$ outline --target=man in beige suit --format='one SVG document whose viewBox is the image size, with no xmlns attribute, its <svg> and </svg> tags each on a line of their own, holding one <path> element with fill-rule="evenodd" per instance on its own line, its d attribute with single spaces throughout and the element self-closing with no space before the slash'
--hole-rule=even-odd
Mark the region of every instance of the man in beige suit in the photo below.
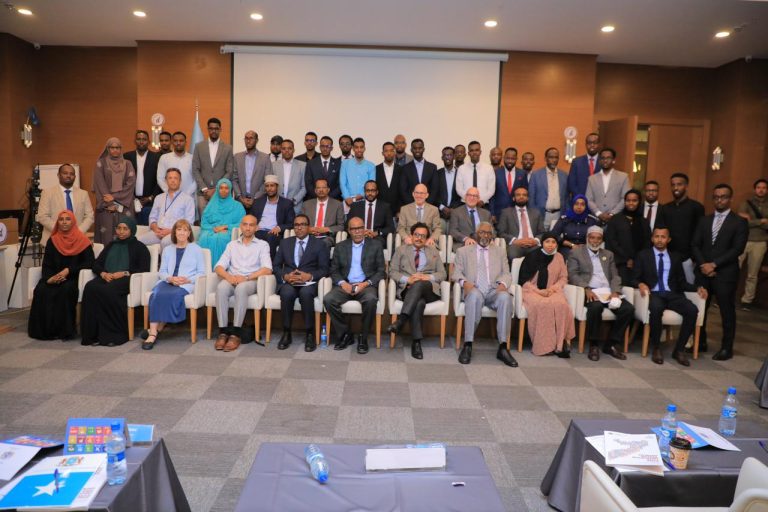
<svg viewBox="0 0 768 512">
<path fill-rule="evenodd" d="M 44 246 L 50 236 L 55 224 L 58 214 L 67 208 L 74 212 L 79 229 L 84 233 L 94 224 L 94 212 L 89 195 L 86 191 L 74 186 L 76 176 L 74 167 L 69 164 L 62 164 L 59 169 L 57 174 L 60 186 L 48 188 L 42 192 L 36 219 L 43 227 L 43 232 L 41 242 Z"/>
<path fill-rule="evenodd" d="M 471 360 L 472 346 L 476 329 L 481 319 L 483 305 L 497 312 L 497 336 L 499 345 L 496 358 L 511 367 L 517 367 L 518 363 L 508 350 L 506 343 L 510 330 L 513 311 L 513 299 L 511 292 L 513 284 L 505 249 L 491 244 L 494 235 L 492 224 L 482 221 L 477 228 L 477 244 L 465 246 L 457 250 L 454 262 L 455 266 L 451 280 L 462 286 L 465 306 L 465 341 L 458 360 L 462 364 L 469 364 Z"/>
<path fill-rule="evenodd" d="M 216 118 L 210 118 L 207 123 L 209 139 L 200 142 L 194 147 L 192 165 L 192 173 L 198 186 L 198 209 L 201 216 L 211 197 L 216 191 L 216 184 L 222 178 L 231 179 L 234 168 L 234 159 L 232 147 L 221 140 L 221 121 Z"/>
<path fill-rule="evenodd" d="M 442 232 L 439 211 L 435 206 L 426 203 L 429 193 L 425 184 L 417 184 L 412 193 L 414 202 L 401 207 L 397 231 L 405 245 L 412 245 L 413 241 L 410 232 L 412 226 L 419 222 L 426 224 L 431 232 L 431 236 L 426 240 L 426 246 L 431 247 L 437 247 Z"/>
<path fill-rule="evenodd" d="M 421 325 L 426 304 L 440 299 L 440 283 L 446 279 L 445 267 L 436 248 L 426 246 L 426 240 L 429 239 L 430 231 L 427 225 L 423 223 L 415 223 L 410 230 L 413 245 L 400 245 L 394 255 L 390 264 L 390 278 L 396 282 L 398 299 L 403 301 L 401 312 L 396 322 L 388 327 L 388 333 L 399 333 L 403 326 L 410 320 L 412 333 L 411 355 L 416 359 L 423 359 L 423 353 L 421 343 L 423 337 Z"/>
<path fill-rule="evenodd" d="M 301 213 L 308 216 L 310 225 L 309 233 L 319 239 L 323 240 L 326 245 L 329 249 L 334 245 L 336 234 L 344 229 L 344 214 L 342 202 L 328 196 L 330 192 L 327 180 L 322 178 L 315 181 L 315 198 L 303 202 L 301 208 Z"/>
</svg>

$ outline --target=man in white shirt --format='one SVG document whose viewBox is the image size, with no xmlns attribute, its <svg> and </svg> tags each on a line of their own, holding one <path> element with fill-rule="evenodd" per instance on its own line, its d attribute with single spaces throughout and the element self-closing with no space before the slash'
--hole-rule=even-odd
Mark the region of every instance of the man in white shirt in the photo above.
<svg viewBox="0 0 768 512">
<path fill-rule="evenodd" d="M 659 188 L 658 182 L 652 180 L 645 183 L 644 190 L 644 196 L 643 215 L 648 222 L 650 227 L 650 231 L 652 232 L 656 224 L 658 216 L 660 205 L 658 202 Z"/>
<path fill-rule="evenodd" d="M 242 326 L 248 306 L 248 297 L 256 293 L 258 277 L 272 274 L 272 266 L 269 244 L 254 237 L 258 220 L 252 215 L 245 215 L 240 224 L 240 237 L 228 243 L 224 252 L 215 266 L 215 272 L 220 278 L 216 291 L 216 309 L 219 328 L 219 334 L 214 346 L 216 350 L 233 351 L 239 347 L 243 338 Z M 233 321 L 231 327 L 228 321 L 229 299 L 233 294 L 235 298 Z"/>
<path fill-rule="evenodd" d="M 480 193 L 480 199 L 479 206 L 483 207 L 489 201 L 495 192 L 495 174 L 492 167 L 489 164 L 480 162 L 480 157 L 482 152 L 480 143 L 476 141 L 471 141 L 468 146 L 468 151 L 470 162 L 464 163 L 458 170 L 456 180 L 456 192 L 460 197 L 464 197 L 470 187 L 477 187 Z"/>
<path fill-rule="evenodd" d="M 62 164 L 59 169 L 57 175 L 59 182 L 58 186 L 47 188 L 43 191 L 41 196 L 36 219 L 43 227 L 41 244 L 45 245 L 50 236 L 60 212 L 66 209 L 72 211 L 75 215 L 79 229 L 84 233 L 94 224 L 94 211 L 88 193 L 74 185 L 76 174 L 74 167 L 69 164 Z"/>
<path fill-rule="evenodd" d="M 150 230 L 137 238 L 147 246 L 160 243 L 162 249 L 171 244 L 171 232 L 175 222 L 181 219 L 186 219 L 192 226 L 195 218 L 195 203 L 192 197 L 180 191 L 181 181 L 181 172 L 176 168 L 167 169 L 165 178 L 168 191 L 160 194 L 156 197 L 148 219 Z"/>
<path fill-rule="evenodd" d="M 167 192 L 168 188 L 165 178 L 168 169 L 175 168 L 181 172 L 181 191 L 187 194 L 194 199 L 197 191 L 197 186 L 194 178 L 192 174 L 192 162 L 193 158 L 192 154 L 186 151 L 186 135 L 182 132 L 178 131 L 172 134 L 172 140 L 173 152 L 162 155 L 158 164 L 157 181 L 159 186 L 163 192 Z"/>
<path fill-rule="evenodd" d="M 198 208 L 202 213 L 207 205 L 209 200 L 216 191 L 216 185 L 220 179 L 225 178 L 231 179 L 234 168 L 234 158 L 232 146 L 221 140 L 221 121 L 217 118 L 210 118 L 207 123 L 207 128 L 209 136 L 208 140 L 201 141 L 194 147 L 193 154 L 192 170 L 198 189 Z"/>
</svg>

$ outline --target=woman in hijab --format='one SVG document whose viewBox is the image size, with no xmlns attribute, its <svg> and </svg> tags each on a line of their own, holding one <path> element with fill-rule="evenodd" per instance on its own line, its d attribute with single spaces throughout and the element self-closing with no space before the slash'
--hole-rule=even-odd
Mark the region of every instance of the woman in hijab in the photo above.
<svg viewBox="0 0 768 512">
<path fill-rule="evenodd" d="M 242 204 L 234 199 L 231 193 L 232 187 L 231 180 L 222 177 L 217 183 L 217 192 L 211 198 L 201 217 L 201 234 L 199 243 L 201 247 L 211 250 L 212 263 L 214 267 L 223 253 L 227 244 L 231 239 L 232 230 L 239 226 L 241 220 L 246 213 Z"/>
<path fill-rule="evenodd" d="M 127 296 L 130 290 L 130 274 L 148 272 L 150 268 L 150 255 L 147 247 L 136 239 L 136 221 L 130 217 L 122 217 L 115 228 L 116 239 L 107 245 L 93 264 L 93 272 L 98 276 L 86 284 L 83 292 L 81 328 L 83 345 L 101 345 L 112 346 L 124 344 L 128 339 L 127 306 Z"/>
<path fill-rule="evenodd" d="M 123 158 L 121 141 L 114 137 L 109 139 L 97 162 L 93 174 L 93 191 L 96 196 L 95 226 L 94 239 L 96 243 L 106 244 L 112 241 L 118 219 L 123 216 L 134 217 L 134 208 L 136 173 L 131 163 Z"/>
<path fill-rule="evenodd" d="M 632 286 L 633 276 L 634 257 L 640 250 L 650 247 L 650 228 L 648 222 L 642 215 L 640 191 L 632 189 L 624 194 L 624 202 L 625 206 L 622 212 L 613 216 L 607 224 L 605 232 L 605 247 L 613 253 L 618 272 L 621 278 L 622 286 Z"/>
<path fill-rule="evenodd" d="M 586 237 L 588 228 L 598 224 L 598 219 L 590 214 L 588 210 L 588 202 L 586 196 L 580 194 L 573 197 L 570 207 L 565 215 L 561 216 L 551 231 L 558 237 L 560 245 L 560 252 L 566 260 L 571 250 L 574 246 L 586 244 Z"/>
<path fill-rule="evenodd" d="M 526 255 L 520 269 L 519 282 L 522 286 L 523 304 L 528 314 L 528 331 L 532 340 L 534 355 L 557 355 L 564 358 L 570 357 L 569 342 L 575 335 L 574 318 L 563 291 L 567 281 L 567 269 L 562 255 L 557 252 L 557 236 L 550 231 L 541 236 L 541 248 L 535 250 Z"/>
<path fill-rule="evenodd" d="M 79 229 L 74 214 L 67 209 L 58 214 L 51 237 L 46 245 L 42 265 L 42 278 L 35 287 L 28 324 L 29 337 L 42 340 L 62 339 L 64 341 L 71 339 L 76 335 L 76 309 L 78 297 L 78 277 L 81 269 L 91 268 L 94 262 L 94 254 L 91 242 Z"/>
</svg>

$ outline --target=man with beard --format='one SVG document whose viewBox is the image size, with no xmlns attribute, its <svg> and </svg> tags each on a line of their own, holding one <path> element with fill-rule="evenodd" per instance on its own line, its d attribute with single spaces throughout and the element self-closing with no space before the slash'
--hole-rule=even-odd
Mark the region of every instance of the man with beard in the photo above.
<svg viewBox="0 0 768 512">
<path fill-rule="evenodd" d="M 160 146 L 159 151 L 160 155 L 172 152 L 172 134 L 167 131 L 162 131 L 159 135 L 159 144 Z"/>
<path fill-rule="evenodd" d="M 688 197 L 687 192 L 689 182 L 688 175 L 681 173 L 674 173 L 670 179 L 673 201 L 662 206 L 661 211 L 662 215 L 661 224 L 657 221 L 656 227 L 663 226 L 669 229 L 670 243 L 670 250 L 677 253 L 681 256 L 686 279 L 688 283 L 693 284 L 695 280 L 692 261 L 691 242 L 699 222 L 704 215 L 705 211 L 703 205 L 697 201 Z"/>
<path fill-rule="evenodd" d="M 423 157 L 425 147 L 422 139 L 416 138 L 411 142 L 411 149 L 413 156 L 411 161 L 403 166 L 402 171 L 402 179 L 400 183 L 400 197 L 404 204 L 409 204 L 412 200 L 412 193 L 417 184 L 423 184 L 427 187 L 429 194 L 427 201 L 434 206 L 438 195 L 437 168 L 435 164 L 426 161 Z"/>
<path fill-rule="evenodd" d="M 155 197 L 161 192 L 157 182 L 158 178 L 157 174 L 159 161 L 161 154 L 148 150 L 149 142 L 149 134 L 144 130 L 137 130 L 135 136 L 135 151 L 126 152 L 122 157 L 131 162 L 136 172 L 135 197 L 141 203 L 141 210 L 136 212 L 136 220 L 138 225 L 148 225 L 148 220 L 153 204 Z"/>
<path fill-rule="evenodd" d="M 502 169 L 502 161 L 503 155 L 502 151 L 500 147 L 496 146 L 490 150 L 489 156 L 490 162 L 491 167 L 496 171 L 497 170 Z"/>
<path fill-rule="evenodd" d="M 490 209 L 494 222 L 498 221 L 501 213 L 504 209 L 514 204 L 514 191 L 519 187 L 523 187 L 527 188 L 527 178 L 524 170 L 515 168 L 517 160 L 517 149 L 513 147 L 505 149 L 503 160 L 503 167 L 495 170 L 495 192 L 490 202 Z"/>
<path fill-rule="evenodd" d="M 341 153 L 340 160 L 345 161 L 343 160 L 353 159 L 354 157 L 352 153 L 353 145 L 353 140 L 350 135 L 344 134 L 339 139 L 339 145 Z"/>
<path fill-rule="evenodd" d="M 598 160 L 598 156 L 601 145 L 599 135 L 593 132 L 587 135 L 585 142 L 587 153 L 572 160 L 567 182 L 567 190 L 570 198 L 580 195 L 586 195 L 589 178 L 593 175 L 600 169 Z"/>
<path fill-rule="evenodd" d="M 402 167 L 397 164 L 395 158 L 395 145 L 391 142 L 385 142 L 382 146 L 382 154 L 384 161 L 376 166 L 376 178 L 377 192 L 380 196 L 382 201 L 388 204 L 393 214 L 397 215 L 401 206 L 400 193 L 400 185 L 402 174 Z"/>
<path fill-rule="evenodd" d="M 343 206 L 340 201 L 329 197 L 329 190 L 328 183 L 325 179 L 321 178 L 315 182 L 315 198 L 305 201 L 301 207 L 301 213 L 307 215 L 309 220 L 309 234 L 318 239 L 323 241 L 329 250 L 335 244 L 335 235 L 344 228 L 344 217 Z"/>
<path fill-rule="evenodd" d="M 535 162 L 535 158 L 533 153 L 529 152 L 524 152 L 521 158 L 522 171 L 523 170 L 525 174 L 525 188 L 528 189 Z"/>
<path fill-rule="evenodd" d="M 232 177 L 234 197 L 241 202 L 247 211 L 252 205 L 254 200 L 264 195 L 264 179 L 266 175 L 271 174 L 272 165 L 268 155 L 257 150 L 258 135 L 255 131 L 250 130 L 245 133 L 244 138 L 245 151 L 239 152 L 234 156 L 235 166 Z"/>
<path fill-rule="evenodd" d="M 281 159 L 281 150 L 283 139 L 280 135 L 274 135 L 270 141 L 270 153 L 269 155 L 271 164 Z"/>
<path fill-rule="evenodd" d="M 361 200 L 364 196 L 364 186 L 367 181 L 371 180 L 375 180 L 376 175 L 375 166 L 372 162 L 364 158 L 366 148 L 364 139 L 359 137 L 354 140 L 353 144 L 354 158 L 350 159 L 342 159 L 340 179 L 343 200 L 347 208 L 350 208 L 354 202 Z"/>
<path fill-rule="evenodd" d="M 320 150 L 319 158 L 313 158 L 307 164 L 305 171 L 305 183 L 306 193 L 305 200 L 316 197 L 314 191 L 315 187 L 315 183 L 318 179 L 322 179 L 326 180 L 330 191 L 329 196 L 337 200 L 341 201 L 342 197 L 339 181 L 340 177 L 341 159 L 330 156 L 333 149 L 333 140 L 328 136 L 323 136 L 320 140 L 319 146 Z"/>
<path fill-rule="evenodd" d="M 748 221 L 749 231 L 748 239 L 744 253 L 740 257 L 740 264 L 747 260 L 747 276 L 743 295 L 741 299 L 741 309 L 749 311 L 755 296 L 760 268 L 766 252 L 768 240 L 768 180 L 760 179 L 753 184 L 754 196 L 742 204 L 738 213 Z"/>
<path fill-rule="evenodd" d="M 539 210 L 544 219 L 545 229 L 550 229 L 559 218 L 567 204 L 567 174 L 562 170 L 558 168 L 559 158 L 559 152 L 555 147 L 550 147 L 545 152 L 546 166 L 534 172 L 529 179 L 529 194 L 531 206 Z"/>
<path fill-rule="evenodd" d="M 465 161 L 466 157 L 466 147 L 461 144 L 454 146 L 454 164 L 457 169 L 463 165 Z"/>
<path fill-rule="evenodd" d="M 379 198 L 378 187 L 376 181 L 370 180 L 364 185 L 365 200 L 354 203 L 349 212 L 348 218 L 356 217 L 364 220 L 364 233 L 366 238 L 375 239 L 381 244 L 382 248 L 386 247 L 386 238 L 390 233 L 394 233 L 395 229 L 392 212 L 389 204 Z"/>
<path fill-rule="evenodd" d="M 266 241 L 270 248 L 270 253 L 273 258 L 285 230 L 292 227 L 295 216 L 295 212 L 292 202 L 288 199 L 278 195 L 279 178 L 274 175 L 266 175 L 265 180 L 265 195 L 254 201 L 249 213 L 256 217 L 258 223 L 255 234 L 256 238 Z"/>
<path fill-rule="evenodd" d="M 209 139 L 199 142 L 195 147 L 193 153 L 192 172 L 198 187 L 198 209 L 201 215 L 213 194 L 217 193 L 216 184 L 222 178 L 231 178 L 234 168 L 234 158 L 231 146 L 221 140 L 221 121 L 217 118 L 210 118 L 207 123 Z"/>
<path fill-rule="evenodd" d="M 658 202 L 659 188 L 658 182 L 652 180 L 645 183 L 643 193 L 644 197 L 643 210 L 643 215 L 647 222 L 648 221 L 651 232 L 652 232 L 658 220 L 662 220 L 659 215 L 660 206 Z"/>
<path fill-rule="evenodd" d="M 447 146 L 442 149 L 442 160 L 444 165 L 437 173 L 437 185 L 438 189 L 436 201 L 440 213 L 442 230 L 447 233 L 448 229 L 447 223 L 451 218 L 451 213 L 454 208 L 460 207 L 462 203 L 461 198 L 456 191 L 455 183 L 456 179 L 457 169 L 454 164 L 454 148 Z"/>
<path fill-rule="evenodd" d="M 189 195 L 194 199 L 196 197 L 197 185 L 192 172 L 192 165 L 193 155 L 186 151 L 186 135 L 182 132 L 178 131 L 173 133 L 172 138 L 173 151 L 161 156 L 158 165 L 157 181 L 158 185 L 163 192 L 168 192 L 168 187 L 165 179 L 168 169 L 174 168 L 179 169 L 181 176 L 181 191 Z M 198 217 L 203 213 L 198 210 L 197 215 Z"/>
<path fill-rule="evenodd" d="M 523 187 L 518 187 L 514 192 L 514 205 L 502 210 L 498 226 L 498 236 L 504 238 L 507 246 L 507 253 L 510 261 L 518 257 L 522 257 L 532 250 L 541 246 L 538 238 L 545 230 L 543 218 L 539 210 L 528 205 L 528 191 Z"/>
<path fill-rule="evenodd" d="M 76 172 L 72 164 L 62 164 L 58 170 L 57 177 L 59 182 L 58 186 L 48 187 L 42 191 L 37 215 L 35 220 L 43 226 L 41 244 L 45 245 L 53 230 L 58 218 L 58 214 L 64 210 L 72 211 L 75 215 L 78 227 L 85 234 L 94 222 L 94 211 L 88 193 L 75 185 Z"/>
<path fill-rule="evenodd" d="M 604 223 L 608 223 L 612 216 L 622 211 L 624 198 L 630 187 L 628 175 L 624 172 L 614 169 L 616 153 L 612 148 L 605 148 L 599 152 L 599 160 L 601 172 L 595 174 L 589 178 L 586 195 L 591 212 Z"/>
<path fill-rule="evenodd" d="M 398 166 L 402 167 L 413 160 L 413 156 L 406 153 L 406 140 L 403 134 L 399 134 L 394 137 L 395 161 Z"/>
<path fill-rule="evenodd" d="M 490 165 L 480 162 L 480 157 L 482 152 L 480 143 L 477 141 L 471 141 L 468 146 L 470 161 L 469 163 L 465 163 L 458 169 L 457 174 L 456 189 L 458 194 L 463 198 L 466 194 L 467 190 L 471 187 L 476 187 L 480 192 L 480 207 L 489 202 L 495 191 L 495 175 L 493 170 Z"/>
<path fill-rule="evenodd" d="M 308 163 L 313 160 L 319 158 L 320 156 L 315 149 L 317 145 L 318 141 L 318 135 L 314 132 L 310 131 L 305 134 L 304 143 L 306 152 L 296 157 L 296 160 Z"/>
</svg>

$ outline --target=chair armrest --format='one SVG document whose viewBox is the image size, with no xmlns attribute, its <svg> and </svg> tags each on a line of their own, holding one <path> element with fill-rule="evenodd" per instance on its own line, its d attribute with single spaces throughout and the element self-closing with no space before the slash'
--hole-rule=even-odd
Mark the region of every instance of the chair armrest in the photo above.
<svg viewBox="0 0 768 512">
<path fill-rule="evenodd" d="M 142 279 L 141 286 L 141 304 L 144 306 L 148 304 L 148 300 L 146 297 L 147 293 L 150 292 L 157 283 L 159 278 L 159 273 L 155 272 L 148 272 L 140 274 Z"/>
<path fill-rule="evenodd" d="M 698 292 L 685 292 L 685 296 L 698 308 L 698 314 L 696 324 L 698 326 L 702 326 L 704 321 L 704 316 L 706 304 L 706 300 L 699 296 Z"/>
<path fill-rule="evenodd" d="M 505 242 L 504 238 L 498 237 L 496 237 L 493 242 L 494 245 L 498 247 L 505 247 Z"/>
<path fill-rule="evenodd" d="M 333 286 L 332 281 L 330 277 L 323 277 L 320 281 L 318 288 L 319 299 L 320 298 L 322 303 L 325 296 L 332 290 Z M 323 305 L 323 310 L 325 309 Z"/>
<path fill-rule="evenodd" d="M 221 278 L 214 272 L 209 272 L 206 277 L 206 306 L 215 306 L 215 303 L 209 303 L 208 298 L 211 294 L 215 295 L 216 289 Z"/>
<path fill-rule="evenodd" d="M 650 298 L 649 295 L 642 296 L 639 289 L 634 289 L 633 295 L 634 297 L 633 303 L 635 310 L 635 318 L 644 324 L 648 323 L 648 314 Z"/>
<path fill-rule="evenodd" d="M 458 307 L 461 302 L 461 285 L 458 283 L 454 283 L 453 290 L 453 301 L 454 311 L 455 313 Z"/>
<path fill-rule="evenodd" d="M 394 248 L 396 249 L 402 244 L 402 240 L 399 234 L 397 233 L 395 233 L 394 240 Z"/>
<path fill-rule="evenodd" d="M 445 234 L 441 234 L 438 242 L 439 246 L 439 251 L 443 264 L 447 263 L 448 254 L 446 250 L 448 245 L 448 241 L 449 237 Z"/>
<path fill-rule="evenodd" d="M 567 284 L 564 288 L 564 293 L 567 301 L 575 318 L 580 321 L 585 320 L 585 316 L 583 315 L 584 301 L 585 294 L 583 288 L 573 285 Z"/>
<path fill-rule="evenodd" d="M 86 284 L 97 276 L 95 274 L 91 269 L 82 269 L 78 277 L 78 287 L 79 293 L 78 298 L 78 302 L 82 302 L 83 291 Z"/>
<path fill-rule="evenodd" d="M 27 277 L 28 281 L 28 297 L 31 302 L 34 294 L 34 290 L 36 286 L 42 277 L 42 267 L 31 267 L 28 271 Z"/>
<path fill-rule="evenodd" d="M 515 317 L 522 319 L 527 318 L 527 311 L 523 304 L 523 297 L 522 286 L 518 284 L 514 284 L 515 312 Z"/>
<path fill-rule="evenodd" d="M 621 293 L 625 296 L 624 297 L 630 304 L 634 304 L 634 297 L 635 289 L 631 287 L 625 286 L 624 286 Z"/>
<path fill-rule="evenodd" d="M 638 510 L 613 480 L 594 461 L 584 461 L 580 498 L 580 509 L 592 512 L 632 512 Z"/>
<path fill-rule="evenodd" d="M 387 284 L 385 279 L 381 279 L 378 285 L 378 297 L 379 297 L 377 305 L 377 314 L 383 314 L 385 303 L 386 305 L 387 295 L 386 290 Z"/>
<path fill-rule="evenodd" d="M 389 252 L 390 256 L 393 254 L 393 242 L 394 244 L 393 238 L 393 234 L 389 233 L 386 238 L 386 247 Z"/>
<path fill-rule="evenodd" d="M 396 284 L 394 279 L 390 278 L 388 280 L 388 307 L 390 312 L 392 312 L 394 308 L 394 304 L 396 299 Z"/>
<path fill-rule="evenodd" d="M 206 295 L 207 283 L 206 285 L 207 276 L 199 276 L 196 281 L 193 292 L 192 292 L 194 304 L 197 307 L 201 307 L 205 305 L 206 299 Z"/>
<path fill-rule="evenodd" d="M 136 307 L 141 305 L 143 273 L 136 273 L 129 276 L 129 294 L 127 299 L 129 307 Z"/>
<path fill-rule="evenodd" d="M 450 298 L 451 292 L 451 285 L 450 281 L 442 281 L 440 284 L 440 298 L 444 303 L 444 307 L 442 313 L 444 315 L 448 315 L 449 313 Z"/>
<path fill-rule="evenodd" d="M 764 490 L 768 490 L 768 467 L 753 457 L 747 457 L 744 461 L 740 470 L 735 493 L 737 498 L 741 493 L 750 488 L 760 488 Z"/>
<path fill-rule="evenodd" d="M 264 290 L 263 294 L 265 298 L 272 295 L 276 293 L 276 278 L 274 274 L 270 275 L 264 276 Z M 318 286 L 319 288 L 319 283 Z"/>
</svg>

